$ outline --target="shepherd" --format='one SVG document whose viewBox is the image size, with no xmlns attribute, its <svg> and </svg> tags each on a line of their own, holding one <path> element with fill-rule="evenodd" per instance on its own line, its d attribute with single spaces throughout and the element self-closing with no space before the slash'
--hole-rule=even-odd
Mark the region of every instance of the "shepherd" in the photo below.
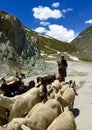
<svg viewBox="0 0 92 130">
<path fill-rule="evenodd" d="M 59 77 L 58 78 L 60 82 L 63 81 L 65 81 L 65 77 L 67 76 L 66 68 L 67 70 L 68 65 L 67 61 L 64 57 L 64 55 L 61 55 L 61 61 L 60 62 L 56 62 L 58 63 L 58 67 Z"/>
</svg>

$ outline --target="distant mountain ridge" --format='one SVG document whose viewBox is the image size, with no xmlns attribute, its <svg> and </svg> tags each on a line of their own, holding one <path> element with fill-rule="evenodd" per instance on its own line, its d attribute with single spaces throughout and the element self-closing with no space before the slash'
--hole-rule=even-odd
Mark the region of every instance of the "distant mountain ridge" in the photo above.
<svg viewBox="0 0 92 130">
<path fill-rule="evenodd" d="M 77 46 L 75 47 L 79 50 L 79 54 L 78 52 L 77 55 L 80 59 L 84 60 L 88 60 L 87 59 L 91 61 L 92 59 L 92 26 L 91 26 L 89 27 L 88 27 L 79 34 L 71 43 L 72 44 L 75 46 Z"/>
</svg>

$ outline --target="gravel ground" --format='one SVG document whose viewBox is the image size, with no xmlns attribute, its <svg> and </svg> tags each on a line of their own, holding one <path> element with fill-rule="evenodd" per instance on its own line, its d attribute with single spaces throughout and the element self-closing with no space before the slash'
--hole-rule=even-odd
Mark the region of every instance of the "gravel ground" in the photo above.
<svg viewBox="0 0 92 130">
<path fill-rule="evenodd" d="M 77 130 L 92 130 L 92 109 L 91 111 L 92 105 L 92 63 L 80 62 L 75 63 L 77 62 L 73 63 L 70 63 L 69 67 L 70 69 L 68 70 L 69 76 L 70 77 L 75 79 L 76 83 L 78 83 L 78 84 L 80 87 L 77 92 L 78 92 L 78 96 L 76 96 L 74 108 L 74 112 L 76 117 L 75 119 L 77 124 Z"/>
</svg>

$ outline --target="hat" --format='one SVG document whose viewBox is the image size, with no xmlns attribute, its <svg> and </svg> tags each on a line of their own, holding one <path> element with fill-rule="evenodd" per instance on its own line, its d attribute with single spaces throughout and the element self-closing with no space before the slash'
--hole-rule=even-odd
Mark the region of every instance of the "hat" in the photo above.
<svg viewBox="0 0 92 130">
<path fill-rule="evenodd" d="M 64 57 L 63 53 L 61 56 L 62 57 Z"/>
</svg>

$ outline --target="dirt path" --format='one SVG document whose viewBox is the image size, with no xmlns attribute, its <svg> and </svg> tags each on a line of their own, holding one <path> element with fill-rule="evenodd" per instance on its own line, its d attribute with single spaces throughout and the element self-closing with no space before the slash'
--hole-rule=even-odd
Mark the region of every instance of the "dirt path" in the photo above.
<svg viewBox="0 0 92 130">
<path fill-rule="evenodd" d="M 77 90 L 78 96 L 76 96 L 74 108 L 75 119 L 77 124 L 77 130 L 92 130 L 92 63 L 78 62 L 72 63 L 72 61 L 69 65 L 70 68 L 68 68 L 68 77 L 65 79 L 68 80 L 70 78 L 75 80 L 78 85 L 81 88 Z"/>
</svg>

